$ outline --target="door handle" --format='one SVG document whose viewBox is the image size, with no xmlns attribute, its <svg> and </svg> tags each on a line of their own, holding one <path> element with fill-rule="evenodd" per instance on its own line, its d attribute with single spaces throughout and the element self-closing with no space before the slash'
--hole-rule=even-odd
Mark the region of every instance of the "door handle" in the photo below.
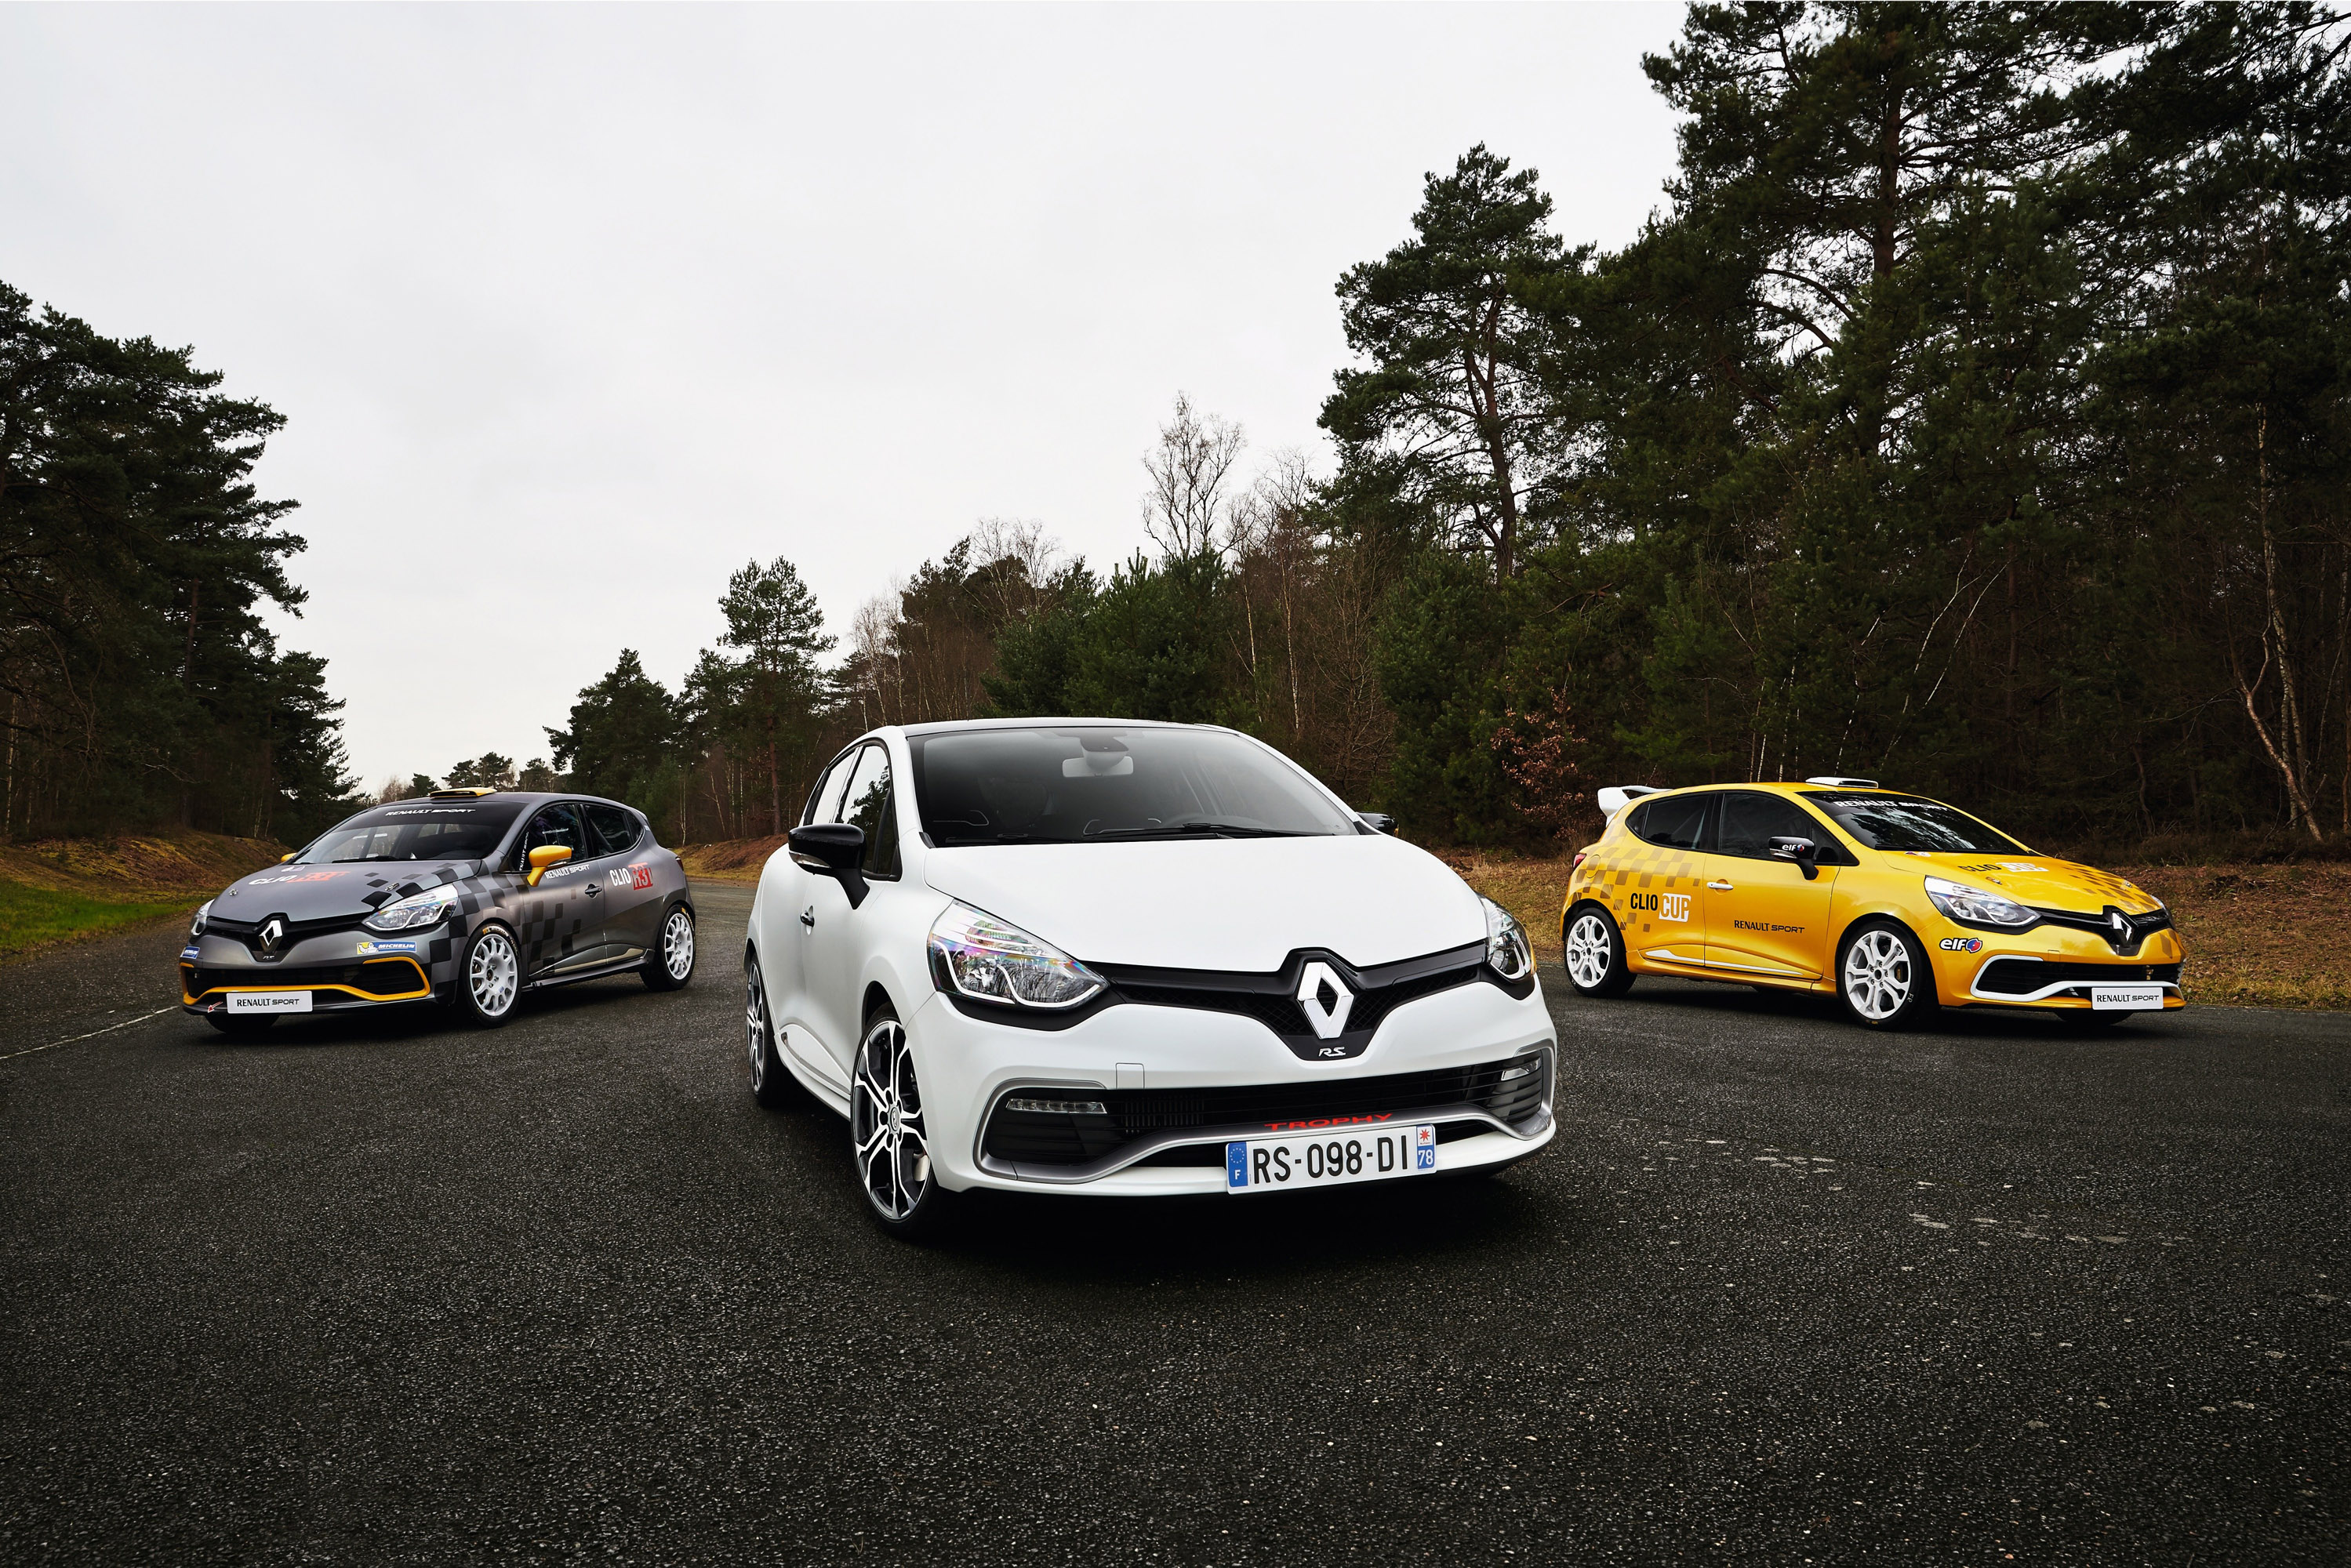
<svg viewBox="0 0 2351 1568">
<path fill-rule="evenodd" d="M 1734 884 L 1728 881 L 1709 881 L 1707 884 L 1708 889 L 1716 891 L 1734 891 Z"/>
<path fill-rule="evenodd" d="M 806 927 L 812 929 L 815 924 L 813 917 L 813 906 L 810 905 L 799 917 L 800 923 Z"/>
<path fill-rule="evenodd" d="M 586 896 L 592 897 L 599 896 L 601 891 L 600 886 L 591 882 L 584 886 L 583 891 Z"/>
</svg>

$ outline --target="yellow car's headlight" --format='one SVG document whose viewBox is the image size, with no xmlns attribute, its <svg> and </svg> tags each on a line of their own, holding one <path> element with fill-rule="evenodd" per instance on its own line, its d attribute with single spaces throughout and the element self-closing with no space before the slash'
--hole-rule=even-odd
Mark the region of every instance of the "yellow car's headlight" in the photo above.
<svg viewBox="0 0 2351 1568">
<path fill-rule="evenodd" d="M 2035 924 L 2040 918 L 2035 912 L 1997 894 L 1929 875 L 1924 879 L 1926 894 L 1935 907 L 1949 918 L 1964 925 L 2015 929 Z"/>
</svg>

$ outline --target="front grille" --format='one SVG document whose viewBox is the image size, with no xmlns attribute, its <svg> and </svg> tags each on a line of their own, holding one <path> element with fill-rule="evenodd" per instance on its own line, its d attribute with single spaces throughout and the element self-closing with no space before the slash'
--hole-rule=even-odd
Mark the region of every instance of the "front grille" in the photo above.
<svg viewBox="0 0 2351 1568">
<path fill-rule="evenodd" d="M 2121 911 L 2114 910 L 2088 913 L 2035 906 L 2033 911 L 2044 923 L 2096 934 L 2123 953 L 2134 950 L 2148 936 L 2172 926 L 2168 910 L 2161 909 L 2140 915 L 2122 914 L 2126 927 L 2118 939 L 2111 917 Z"/>
<path fill-rule="evenodd" d="M 1301 1005 L 1291 995 L 1254 991 L 1157 986 L 1120 982 L 1115 988 L 1122 998 L 1140 1004 L 1197 1009 L 1238 1013 L 1256 1019 L 1286 1040 L 1311 1040 L 1316 1038 Z M 1434 973 L 1355 994 L 1345 1020 L 1346 1034 L 1372 1033 L 1390 1011 L 1404 1002 L 1477 980 L 1480 973 L 1475 964 Z"/>
<path fill-rule="evenodd" d="M 1107 965 L 1095 966 L 1111 984 L 1103 1001 L 1228 1012 L 1257 1019 L 1302 1060 L 1325 1061 L 1360 1056 L 1388 1013 L 1408 1001 L 1486 979 L 1483 943 L 1391 964 L 1359 969 L 1332 954 L 1311 950 L 1294 951 L 1280 970 L 1269 973 L 1184 970 Z M 1327 966 L 1350 998 L 1341 1034 L 1328 1038 L 1318 1036 L 1297 994 L 1311 965 Z"/>
<path fill-rule="evenodd" d="M 261 969 L 182 967 L 187 995 L 201 998 L 206 992 L 225 988 L 298 989 L 343 986 L 370 997 L 390 997 L 414 993 L 425 987 L 422 969 L 409 958 L 398 957 L 327 966 L 274 966 Z"/>
<path fill-rule="evenodd" d="M 1512 1127 L 1524 1127 L 1539 1116 L 1547 1096 L 1547 1059 L 1538 1052 L 1500 1062 L 1367 1078 L 1198 1090 L 1083 1091 L 1081 1097 L 1102 1104 L 1102 1114 L 1072 1115 L 1009 1111 L 1002 1103 L 1008 1098 L 1042 1095 L 1080 1098 L 1081 1091 L 1014 1088 L 1004 1092 L 988 1121 L 983 1152 L 998 1159 L 1021 1164 L 1073 1165 L 1102 1158 L 1137 1140 L 1211 1128 L 1254 1135 L 1290 1130 L 1292 1124 L 1458 1108 L 1482 1109 Z M 1157 1163 L 1182 1163 L 1171 1156 Z"/>
<path fill-rule="evenodd" d="M 288 947 L 297 942 L 310 937 L 359 928 L 367 913 L 363 910 L 355 913 L 305 920 L 287 920 L 283 946 Z M 204 935 L 230 937 L 252 946 L 265 920 L 247 921 L 208 915 L 204 923 Z"/>
<path fill-rule="evenodd" d="M 1974 985 L 1980 993 L 2015 996 L 2027 995 L 2055 984 L 2082 983 L 2179 982 L 2181 965 L 2116 964 L 2078 961 L 2040 961 L 2014 958 L 1997 958 L 1989 963 Z"/>
</svg>

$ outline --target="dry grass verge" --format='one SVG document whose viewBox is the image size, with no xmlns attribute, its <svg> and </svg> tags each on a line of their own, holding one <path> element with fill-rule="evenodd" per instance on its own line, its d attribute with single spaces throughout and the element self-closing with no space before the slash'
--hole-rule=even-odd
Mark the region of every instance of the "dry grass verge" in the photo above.
<svg viewBox="0 0 2351 1568">
<path fill-rule="evenodd" d="M 168 837 L 120 837 L 47 841 L 0 848 L 0 959 L 17 957 L 36 950 L 187 913 L 236 877 L 273 862 L 287 852 L 276 841 L 190 832 Z"/>
<path fill-rule="evenodd" d="M 783 835 L 747 840 L 716 841 L 684 847 L 676 851 L 689 877 L 756 885 L 763 864 L 787 841 Z"/>
</svg>

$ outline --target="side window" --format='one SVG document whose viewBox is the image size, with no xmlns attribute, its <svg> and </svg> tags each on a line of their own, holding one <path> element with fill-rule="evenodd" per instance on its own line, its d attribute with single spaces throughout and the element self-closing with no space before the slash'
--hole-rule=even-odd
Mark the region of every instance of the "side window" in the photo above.
<svg viewBox="0 0 2351 1568">
<path fill-rule="evenodd" d="M 866 836 L 862 868 L 867 875 L 885 877 L 897 875 L 899 856 L 895 828 L 896 817 L 890 800 L 892 779 L 886 747 L 875 743 L 860 753 L 844 794 L 840 820 L 862 829 Z"/>
<path fill-rule="evenodd" d="M 599 804 L 590 804 L 583 808 L 589 825 L 599 842 L 599 853 L 617 854 L 625 852 L 633 847 L 639 835 L 639 824 L 633 816 L 620 808 Z"/>
<path fill-rule="evenodd" d="M 534 816 L 525 831 L 517 849 L 517 868 L 527 867 L 528 852 L 542 845 L 558 844 L 571 848 L 575 860 L 587 858 L 590 853 L 587 833 L 576 806 L 567 803 L 546 807 Z"/>
<path fill-rule="evenodd" d="M 1780 796 L 1740 791 L 1726 794 L 1714 836 L 1717 853 L 1762 859 L 1773 858 L 1770 841 L 1776 837 L 1808 839 L 1817 847 L 1819 863 L 1833 864 L 1853 863 L 1829 831 L 1800 806 Z"/>
<path fill-rule="evenodd" d="M 1630 823 L 1634 834 L 1652 845 L 1692 851 L 1698 846 L 1708 810 L 1718 797 L 1713 794 L 1693 794 L 1647 801 L 1638 807 Z"/>
<path fill-rule="evenodd" d="M 863 754 L 860 751 L 849 753 L 837 759 L 820 779 L 810 795 L 804 822 L 810 824 L 833 822 L 841 821 L 841 804 L 843 787 L 858 758 Z"/>
</svg>

